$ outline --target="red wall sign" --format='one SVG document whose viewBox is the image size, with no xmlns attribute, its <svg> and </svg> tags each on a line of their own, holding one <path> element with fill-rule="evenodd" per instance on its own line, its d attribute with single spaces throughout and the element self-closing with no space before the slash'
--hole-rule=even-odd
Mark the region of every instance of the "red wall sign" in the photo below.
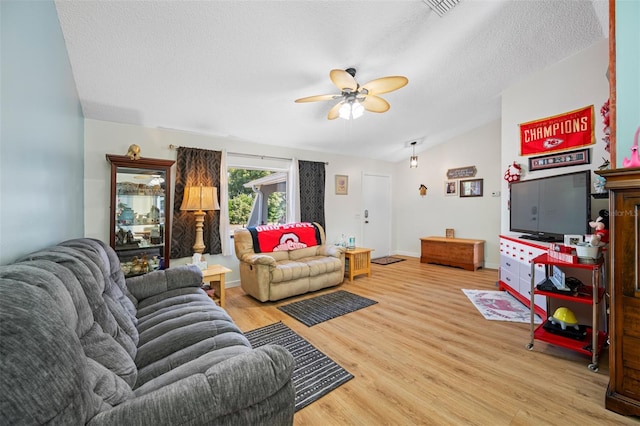
<svg viewBox="0 0 640 426">
<path fill-rule="evenodd" d="M 522 156 L 563 151 L 594 144 L 595 140 L 594 127 L 594 105 L 551 117 L 520 124 L 521 152 Z"/>
</svg>

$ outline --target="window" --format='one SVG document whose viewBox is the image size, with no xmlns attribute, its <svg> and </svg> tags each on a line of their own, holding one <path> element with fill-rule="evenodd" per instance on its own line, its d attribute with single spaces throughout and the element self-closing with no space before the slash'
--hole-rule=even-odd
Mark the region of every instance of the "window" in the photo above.
<svg viewBox="0 0 640 426">
<path fill-rule="evenodd" d="M 255 168 L 228 167 L 229 218 L 231 230 L 242 227 L 270 224 L 287 223 L 286 191 L 288 174 L 286 171 L 277 171 Z"/>
</svg>

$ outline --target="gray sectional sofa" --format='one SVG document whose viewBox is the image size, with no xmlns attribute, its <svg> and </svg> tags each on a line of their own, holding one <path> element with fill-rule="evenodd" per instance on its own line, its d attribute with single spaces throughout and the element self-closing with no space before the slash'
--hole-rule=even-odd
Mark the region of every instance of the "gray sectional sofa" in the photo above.
<svg viewBox="0 0 640 426">
<path fill-rule="evenodd" d="M 197 268 L 183 266 L 124 280 L 116 253 L 102 242 L 91 239 L 76 239 L 33 253 L 12 264 L 0 267 L 0 424 L 13 425 L 55 424 L 74 425 L 137 425 L 292 424 L 294 408 L 294 390 L 291 378 L 294 362 L 290 353 L 280 346 L 267 346 L 254 349 L 224 310 L 214 304 L 200 288 L 202 275 Z"/>
</svg>

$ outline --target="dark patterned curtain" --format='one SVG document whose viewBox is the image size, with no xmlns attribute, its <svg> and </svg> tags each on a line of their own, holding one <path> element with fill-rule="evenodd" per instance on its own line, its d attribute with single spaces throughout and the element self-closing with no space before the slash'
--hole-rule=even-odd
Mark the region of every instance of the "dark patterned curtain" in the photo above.
<svg viewBox="0 0 640 426">
<path fill-rule="evenodd" d="M 192 148 L 179 147 L 177 151 L 175 192 L 172 229 L 171 236 L 171 258 L 191 257 L 193 253 L 193 245 L 195 241 L 195 215 L 190 211 L 181 211 L 180 207 L 182 203 L 185 187 L 199 185 L 216 187 L 220 197 L 220 170 L 222 155 L 221 151 L 214 151 Z M 204 253 L 217 254 L 222 253 L 220 234 L 220 211 L 208 211 L 205 216 L 203 233 L 205 246 Z"/>
<path fill-rule="evenodd" d="M 325 228 L 325 214 L 324 210 L 325 190 L 325 163 L 319 162 L 304 161 L 300 160 L 299 165 L 300 206 L 300 220 L 303 222 L 317 222 Z"/>
</svg>

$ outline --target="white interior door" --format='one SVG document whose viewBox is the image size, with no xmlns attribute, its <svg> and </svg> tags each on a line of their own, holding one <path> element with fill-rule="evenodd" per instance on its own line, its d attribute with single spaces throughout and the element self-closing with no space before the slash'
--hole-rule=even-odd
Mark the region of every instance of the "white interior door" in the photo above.
<svg viewBox="0 0 640 426">
<path fill-rule="evenodd" d="M 363 230 L 363 240 L 362 247 L 371 248 L 375 250 L 372 254 L 372 258 L 376 258 L 390 255 L 391 245 L 391 181 L 390 176 L 367 173 L 363 173 L 363 210 L 361 214 Z"/>
</svg>

